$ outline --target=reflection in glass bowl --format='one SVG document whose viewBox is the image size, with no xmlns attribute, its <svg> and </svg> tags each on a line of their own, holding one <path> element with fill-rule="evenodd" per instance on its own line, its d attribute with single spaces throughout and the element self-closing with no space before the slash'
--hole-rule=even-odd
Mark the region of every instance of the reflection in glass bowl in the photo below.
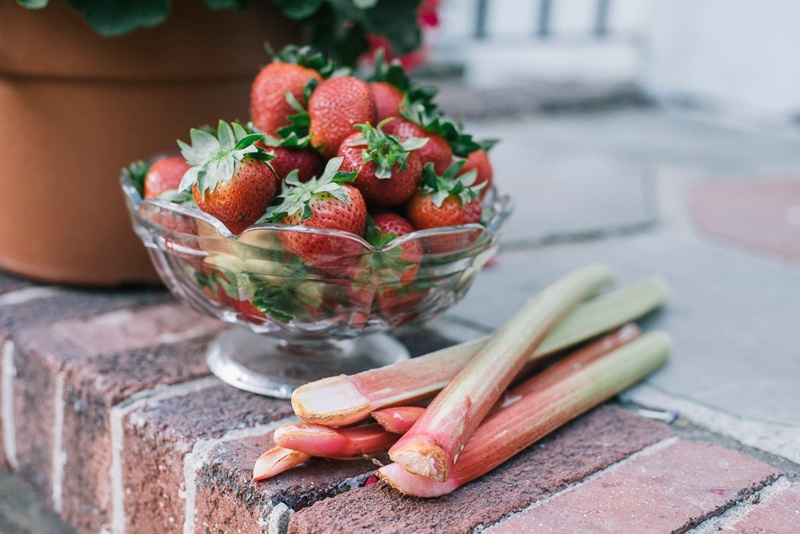
<svg viewBox="0 0 800 534">
<path fill-rule="evenodd" d="M 210 369 L 223 380 L 242 389 L 286 399 L 297 385 L 325 376 L 356 372 L 409 357 L 403 345 L 382 332 L 404 324 L 426 321 L 444 312 L 465 295 L 478 271 L 496 252 L 500 230 L 512 209 L 509 197 L 498 197 L 494 191 L 485 196 L 484 223 L 412 232 L 397 239 L 382 248 L 375 248 L 359 236 L 342 231 L 276 224 L 256 224 L 236 236 L 215 218 L 201 211 L 158 199 L 143 200 L 127 176 L 122 175 L 121 182 L 135 231 L 147 248 L 158 274 L 174 295 L 195 308 L 221 320 L 246 327 L 225 332 L 210 346 L 207 357 Z M 334 243 L 334 253 L 301 258 L 287 251 L 284 243 L 300 239 L 323 239 Z"/>
</svg>

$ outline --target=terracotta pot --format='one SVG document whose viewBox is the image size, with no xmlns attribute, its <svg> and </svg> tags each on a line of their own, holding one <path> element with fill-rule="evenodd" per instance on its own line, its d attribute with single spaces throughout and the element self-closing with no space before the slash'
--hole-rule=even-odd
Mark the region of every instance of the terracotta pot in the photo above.
<svg viewBox="0 0 800 534">
<path fill-rule="evenodd" d="M 64 1 L 56 1 L 41 11 L 28 11 L 11 2 L 0 2 L 0 147 L 0 268 L 41 281 L 101 286 L 158 281 L 143 247 L 132 231 L 118 183 L 120 169 L 132 161 L 177 148 L 176 139 L 187 139 L 190 127 L 248 117 L 249 86 L 258 69 L 269 60 L 262 46 L 268 40 L 274 49 L 299 38 L 298 30 L 269 2 L 257 2 L 249 12 L 212 11 L 198 0 L 177 0 L 165 25 L 119 38 L 103 38 L 94 33 Z"/>
</svg>

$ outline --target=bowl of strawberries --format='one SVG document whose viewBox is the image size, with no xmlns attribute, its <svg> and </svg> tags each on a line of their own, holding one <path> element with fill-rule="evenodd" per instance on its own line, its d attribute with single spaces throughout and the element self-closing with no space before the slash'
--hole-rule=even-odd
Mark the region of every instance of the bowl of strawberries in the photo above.
<svg viewBox="0 0 800 534">
<path fill-rule="evenodd" d="M 387 64 L 379 55 L 374 72 L 367 81 L 343 72 L 307 48 L 288 47 L 258 74 L 251 93 L 251 123 L 226 122 L 191 130 L 188 142 L 178 141 L 180 152 L 133 164 L 122 172 L 121 183 L 134 226 L 164 283 L 180 300 L 223 321 L 243 326 L 220 334 L 207 350 L 208 367 L 221 379 L 241 389 L 287 399 L 298 385 L 323 376 L 356 372 L 408 358 L 405 347 L 385 332 L 402 325 L 430 320 L 463 298 L 478 271 L 496 253 L 500 231 L 512 208 L 509 198 L 496 193 L 486 151 L 489 145 L 476 142 L 433 104 L 433 90 L 411 83 L 398 63 Z"/>
</svg>

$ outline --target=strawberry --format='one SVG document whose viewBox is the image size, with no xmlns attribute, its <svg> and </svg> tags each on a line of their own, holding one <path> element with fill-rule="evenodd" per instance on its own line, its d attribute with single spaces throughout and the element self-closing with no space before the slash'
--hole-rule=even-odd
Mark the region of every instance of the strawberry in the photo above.
<svg viewBox="0 0 800 534">
<path fill-rule="evenodd" d="M 491 187 L 493 178 L 493 169 L 488 157 L 486 150 L 480 149 L 469 154 L 461 170 L 460 176 L 475 169 L 477 176 L 473 185 L 487 184 L 479 191 L 482 199 Z"/>
<path fill-rule="evenodd" d="M 244 127 L 238 123 L 228 124 L 220 120 L 216 136 L 206 131 L 193 129 L 191 135 L 192 145 L 179 141 L 184 157 L 192 166 L 185 174 L 180 185 L 180 191 L 191 190 L 199 209 L 217 218 L 234 234 L 239 234 L 259 219 L 264 213 L 276 194 L 279 180 L 267 162 L 272 158 L 254 143 L 264 138 L 264 134 L 248 134 Z"/>
<path fill-rule="evenodd" d="M 368 207 L 388 207 L 401 204 L 408 200 L 418 187 L 422 174 L 422 164 L 416 152 L 427 143 L 428 139 L 410 138 L 403 140 L 395 136 L 385 134 L 382 130 L 383 122 L 374 128 L 368 123 L 356 126 L 359 131 L 346 138 L 339 148 L 339 156 L 343 158 L 341 170 L 357 172 L 357 176 L 353 184 L 361 193 Z"/>
<path fill-rule="evenodd" d="M 422 187 L 406 205 L 406 216 L 416 230 L 454 226 L 480 222 L 482 213 L 482 207 L 480 199 L 480 191 L 484 186 L 473 186 L 476 175 L 475 170 L 457 177 L 464 163 L 460 161 L 450 166 L 441 178 L 434 171 L 432 165 L 428 164 L 424 167 Z M 453 235 L 430 236 L 426 239 L 426 250 L 430 252 L 447 252 L 459 249 L 466 245 L 470 238 L 469 234 L 451 234 Z"/>
<path fill-rule="evenodd" d="M 377 121 L 382 121 L 387 118 L 392 117 L 400 117 L 400 110 L 403 100 L 403 93 L 395 86 L 387 82 L 371 82 L 369 84 L 375 98 L 377 117 Z"/>
<path fill-rule="evenodd" d="M 384 271 L 391 271 L 395 287 L 404 287 L 413 281 L 418 271 L 423 251 L 421 243 L 418 239 L 412 239 L 385 251 L 382 255 L 387 257 L 376 256 L 381 264 L 374 266 Z M 383 212 L 373 215 L 366 231 L 366 239 L 370 244 L 379 249 L 386 247 L 396 239 L 414 231 L 414 227 L 403 217 L 395 213 Z"/>
<path fill-rule="evenodd" d="M 299 181 L 297 173 L 293 171 L 285 180 L 283 190 L 275 205 L 271 206 L 262 220 L 292 225 L 339 230 L 363 237 L 366 224 L 366 205 L 360 192 L 350 184 L 355 178 L 355 173 L 338 172 L 343 158 L 333 158 L 327 164 L 321 177 L 312 179 L 305 183 Z M 364 250 L 357 240 L 316 232 L 305 232 L 293 230 L 278 232 L 278 238 L 285 249 L 298 257 L 307 265 L 336 274 L 346 272 L 349 261 L 355 259 Z"/>
<path fill-rule="evenodd" d="M 170 156 L 158 160 L 151 165 L 144 178 L 143 197 L 145 199 L 157 197 L 166 191 L 178 189 L 183 176 L 191 166 L 186 161 L 182 156 Z"/>
<path fill-rule="evenodd" d="M 453 152 L 448 142 L 441 136 L 427 131 L 420 125 L 404 119 L 395 119 L 384 126 L 383 130 L 387 133 L 398 137 L 402 139 L 415 138 L 429 138 L 428 143 L 417 151 L 418 154 L 423 164 L 432 163 L 434 167 L 435 172 L 440 175 L 444 173 L 453 160 Z"/>
<path fill-rule="evenodd" d="M 308 103 L 308 111 L 310 123 L 311 142 L 325 158 L 331 158 L 336 155 L 342 142 L 355 131 L 354 125 L 368 122 L 376 124 L 375 98 L 368 84 L 360 79 L 350 76 L 341 76 L 325 80 L 313 91 Z"/>
<path fill-rule="evenodd" d="M 279 179 L 284 180 L 294 170 L 298 170 L 298 178 L 300 182 L 306 182 L 315 176 L 319 176 L 323 172 L 324 166 L 324 161 L 320 155 L 311 148 L 282 146 L 268 147 L 264 148 L 266 153 L 271 155 L 275 158 L 269 162 Z"/>
<path fill-rule="evenodd" d="M 296 113 L 296 104 L 304 106 L 306 102 L 306 89 L 309 84 L 319 83 L 323 77 L 320 71 L 329 74 L 333 69 L 333 65 L 319 54 L 312 53 L 309 47 L 298 47 L 290 45 L 285 48 L 276 56 L 274 61 L 263 68 L 256 77 L 251 88 L 250 108 L 252 120 L 256 127 L 269 135 L 278 135 L 281 128 L 289 126 L 292 122 L 289 117 Z"/>
</svg>

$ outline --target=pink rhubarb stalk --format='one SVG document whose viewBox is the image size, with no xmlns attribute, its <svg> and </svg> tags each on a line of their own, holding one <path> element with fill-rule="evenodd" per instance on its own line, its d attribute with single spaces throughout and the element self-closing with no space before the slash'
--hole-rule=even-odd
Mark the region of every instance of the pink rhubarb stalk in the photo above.
<svg viewBox="0 0 800 534">
<path fill-rule="evenodd" d="M 311 455 L 277 446 L 264 453 L 256 460 L 253 471 L 253 480 L 258 481 L 266 479 L 281 473 L 310 459 Z"/>
<path fill-rule="evenodd" d="M 356 423 L 368 417 L 370 413 L 387 407 L 407 405 L 432 397 L 449 383 L 469 361 L 489 340 L 488 336 L 480 339 L 446 348 L 417 358 L 352 375 L 340 375 L 308 383 L 296 389 L 292 396 L 292 405 L 297 416 L 309 422 L 333 426 L 344 426 Z M 565 318 L 529 357 L 529 361 L 540 359 L 609 331 L 648 313 L 662 305 L 666 298 L 666 289 L 659 280 L 648 280 L 624 290 L 594 298 L 580 305 Z"/>
<path fill-rule="evenodd" d="M 512 404 L 531 392 L 544 388 L 565 376 L 582 368 L 597 359 L 638 337 L 640 331 L 637 325 L 630 323 L 615 331 L 600 338 L 581 348 L 572 354 L 509 390 L 495 404 L 490 411 L 490 415 Z M 398 434 L 405 434 L 422 414 L 426 408 L 417 406 L 403 406 L 387 408 L 373 412 L 372 416 L 386 431 Z"/>
<path fill-rule="evenodd" d="M 670 340 L 665 334 L 656 332 L 648 334 L 623 346 L 570 374 L 564 374 L 553 384 L 530 393 L 511 405 L 489 417 L 481 424 L 464 449 L 446 482 L 435 482 L 429 478 L 412 474 L 398 464 L 383 466 L 377 473 L 379 477 L 401 492 L 418 497 L 436 497 L 447 494 L 491 470 L 533 443 L 567 422 L 637 382 L 666 362 L 671 348 Z"/>
<path fill-rule="evenodd" d="M 560 280 L 532 299 L 502 327 L 496 332 L 486 344 L 436 397 L 413 426 L 389 451 L 390 458 L 410 472 L 440 482 L 445 482 L 465 445 L 483 419 L 549 332 L 581 301 L 611 283 L 613 276 L 610 270 L 603 266 L 591 266 L 582 269 Z"/>
<path fill-rule="evenodd" d="M 278 446 L 300 452 L 311 456 L 338 459 L 356 459 L 383 453 L 398 439 L 398 435 L 386 431 L 377 423 L 369 424 L 357 427 L 338 429 L 320 425 L 304 423 L 289 423 L 275 429 L 273 440 Z"/>
<path fill-rule="evenodd" d="M 405 434 L 422 414 L 426 408 L 417 406 L 402 406 L 398 407 L 387 408 L 373 412 L 372 417 L 387 431 L 396 434 Z"/>
</svg>

